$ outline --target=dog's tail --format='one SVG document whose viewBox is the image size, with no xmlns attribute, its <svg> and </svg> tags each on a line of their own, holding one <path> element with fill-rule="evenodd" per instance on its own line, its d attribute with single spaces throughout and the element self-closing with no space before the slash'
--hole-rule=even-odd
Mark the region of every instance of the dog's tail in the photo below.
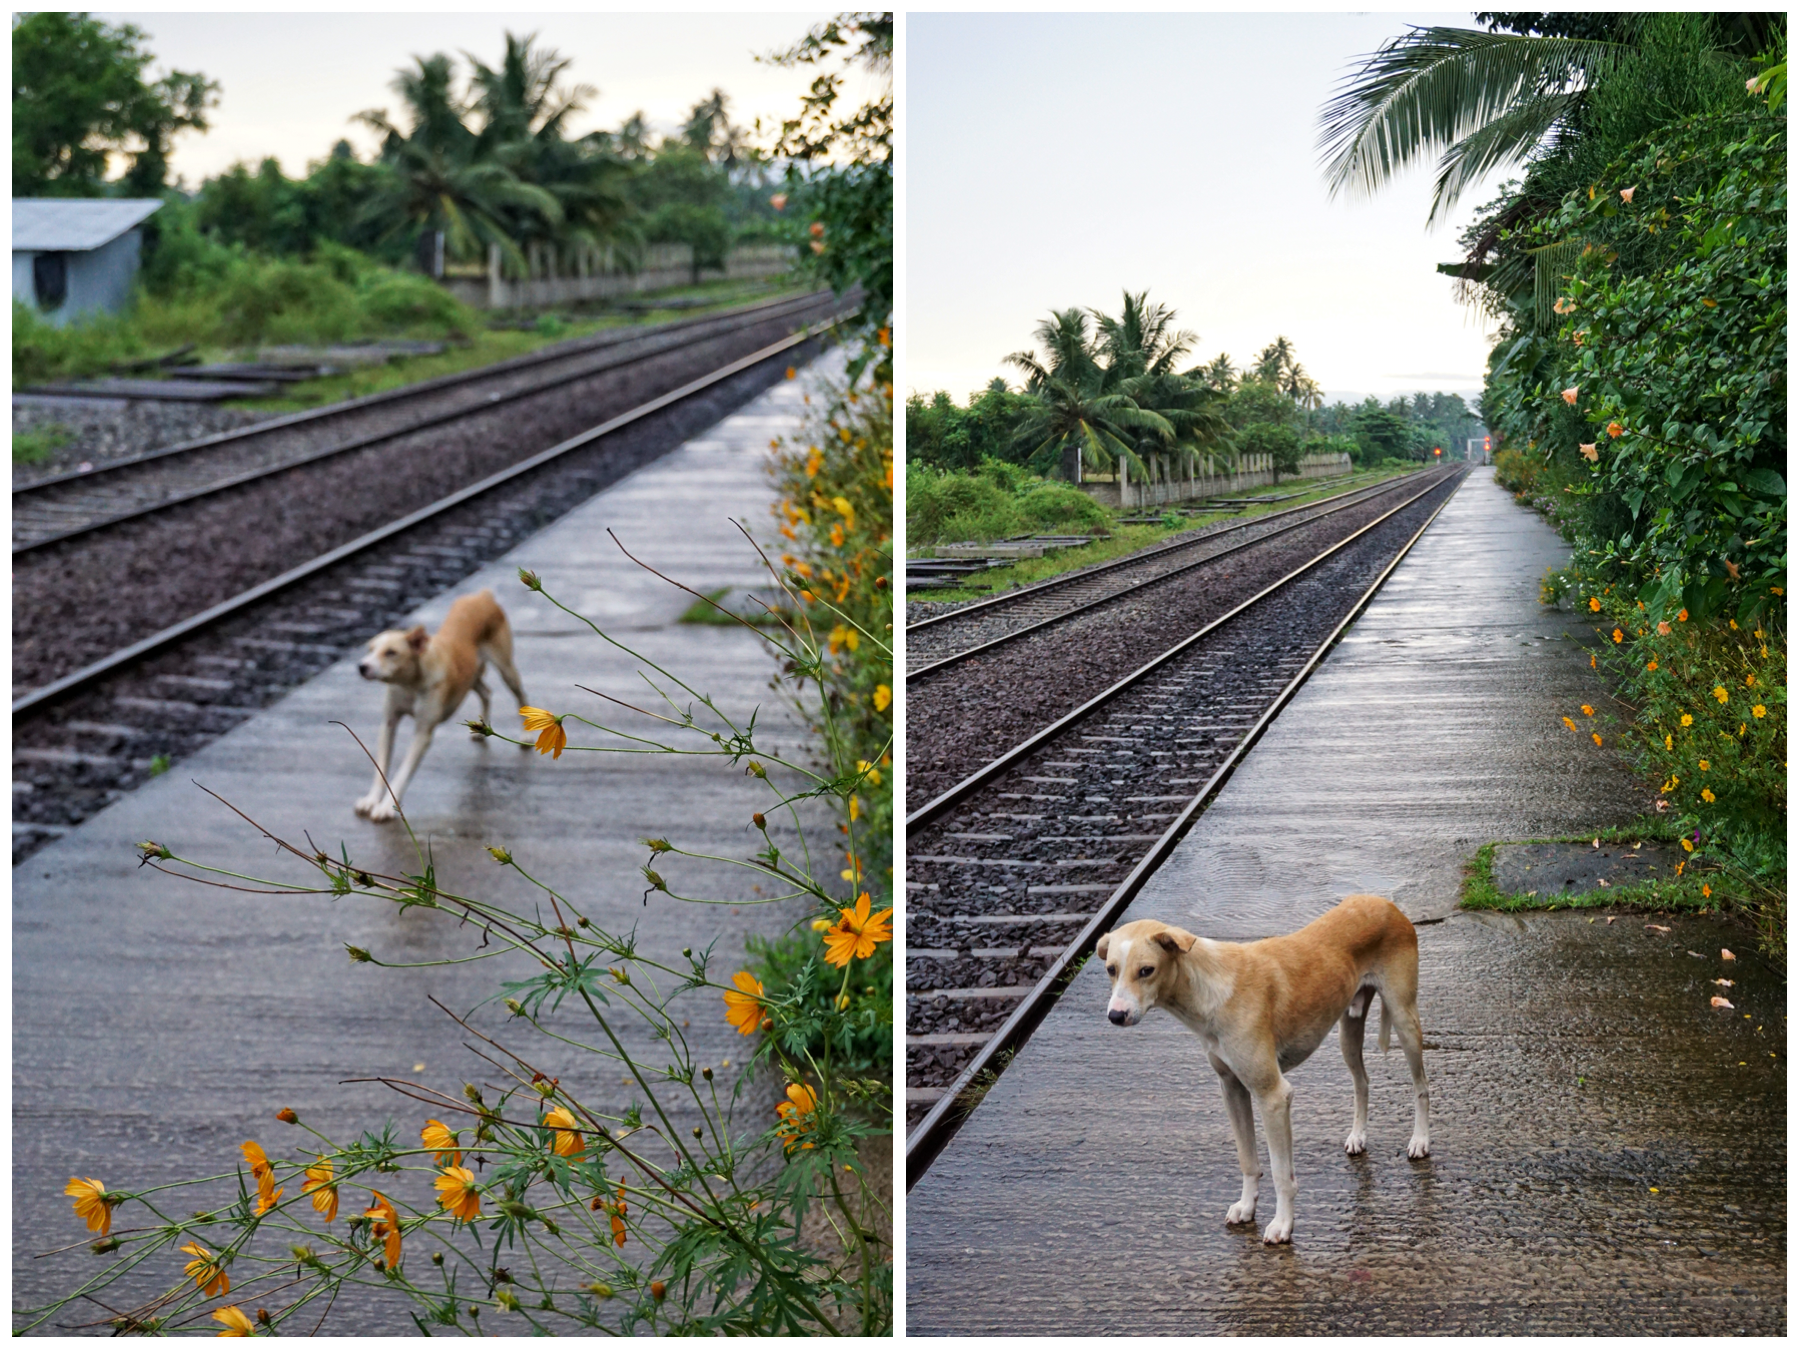
<svg viewBox="0 0 1800 1350">
<path fill-rule="evenodd" d="M 1390 1021 L 1388 999 L 1384 992 L 1381 996 L 1381 1010 L 1378 1039 L 1380 1049 L 1384 1054 L 1389 1050 L 1390 1034 Z"/>
</svg>

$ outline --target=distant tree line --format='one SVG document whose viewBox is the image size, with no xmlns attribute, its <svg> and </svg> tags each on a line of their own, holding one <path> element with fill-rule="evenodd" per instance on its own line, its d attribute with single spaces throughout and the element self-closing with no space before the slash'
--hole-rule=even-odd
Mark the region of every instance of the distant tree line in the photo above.
<svg viewBox="0 0 1800 1350">
<path fill-rule="evenodd" d="M 1314 453 L 1347 453 L 1359 464 L 1457 454 L 1467 438 L 1483 434 L 1480 419 L 1456 393 L 1426 393 L 1323 407 L 1320 387 L 1299 362 L 1291 340 L 1279 336 L 1240 370 L 1227 353 L 1183 370 L 1178 368 L 1196 340 L 1192 333 L 1174 329 L 1175 312 L 1148 300 L 1147 293 L 1125 294 L 1120 316 L 1076 308 L 1054 312 L 1035 332 L 1040 349 L 1006 358 L 1026 376 L 1020 389 L 998 377 L 961 406 L 945 391 L 908 398 L 907 453 L 909 462 L 946 470 L 972 470 L 986 458 L 1021 465 L 1046 476 L 1074 480 L 1094 474 L 1115 475 L 1122 464 L 1136 478 L 1226 466 L 1242 455 L 1270 455 L 1278 473 L 1296 473 L 1300 459 Z"/>
<path fill-rule="evenodd" d="M 438 236 L 448 262 L 480 262 L 497 246 L 513 275 L 542 264 L 572 265 L 601 249 L 632 253 L 646 243 L 683 243 L 693 248 L 696 268 L 720 267 L 733 244 L 750 240 L 803 241 L 806 230 L 770 201 L 787 168 L 750 143 L 747 131 L 731 120 L 728 95 L 716 88 L 696 103 L 678 134 L 655 139 L 640 111 L 615 130 L 572 136 L 567 124 L 597 92 L 569 80 L 570 61 L 530 36 L 506 35 L 503 57 L 493 67 L 466 53 L 467 73 L 446 53 L 417 59 L 391 82 L 399 105 L 360 112 L 356 120 L 383 136 L 372 160 L 360 159 L 345 139 L 298 178 L 289 178 L 274 158 L 234 166 L 189 194 L 168 188 L 169 143 L 180 131 L 206 131 L 219 86 L 200 73 L 178 72 L 149 82 L 143 31 L 80 13 L 15 14 L 13 25 L 14 196 L 165 196 L 170 202 L 146 230 L 152 251 L 165 234 L 192 231 L 221 244 L 276 257 L 312 255 L 323 242 L 356 250 L 395 265 L 418 259 L 435 271 Z M 127 161 L 119 177 L 106 176 L 117 158 Z"/>
</svg>

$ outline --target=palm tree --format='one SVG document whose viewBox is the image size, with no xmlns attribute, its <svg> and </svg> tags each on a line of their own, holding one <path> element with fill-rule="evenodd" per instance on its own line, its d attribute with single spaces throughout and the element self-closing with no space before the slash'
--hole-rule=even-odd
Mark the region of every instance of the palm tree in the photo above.
<svg viewBox="0 0 1800 1350">
<path fill-rule="evenodd" d="M 1210 362 L 1196 371 L 1197 376 L 1211 388 L 1223 394 L 1228 394 L 1237 386 L 1238 374 L 1228 353 L 1221 353 Z"/>
<path fill-rule="evenodd" d="M 1145 476 L 1149 470 L 1137 450 L 1137 436 L 1145 433 L 1165 443 L 1175 440 L 1175 428 L 1160 414 L 1142 409 L 1132 397 L 1118 389 L 1109 369 L 1097 359 L 1084 310 L 1074 308 L 1054 313 L 1034 331 L 1047 359 L 1028 351 L 1012 353 L 1005 360 L 1025 372 L 1027 405 L 1014 433 L 1014 442 L 1034 471 L 1048 472 L 1059 468 L 1079 482 L 1083 465 L 1096 470 L 1114 469 L 1121 461 Z"/>
<path fill-rule="evenodd" d="M 1284 374 L 1292 364 L 1295 353 L 1293 345 L 1284 335 L 1279 337 L 1259 353 L 1252 368 L 1255 377 L 1268 383 L 1279 386 Z"/>
</svg>

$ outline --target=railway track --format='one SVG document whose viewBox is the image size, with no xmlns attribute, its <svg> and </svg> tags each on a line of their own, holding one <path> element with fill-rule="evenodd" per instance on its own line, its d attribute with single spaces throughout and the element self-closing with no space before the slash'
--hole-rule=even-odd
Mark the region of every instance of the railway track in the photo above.
<svg viewBox="0 0 1800 1350">
<path fill-rule="evenodd" d="M 1405 480 L 1408 490 L 1350 535 L 1338 539 L 912 812 L 907 819 L 907 1016 L 908 1180 L 914 1182 L 1038 1021 L 1099 936 L 1116 920 L 1240 761 L 1456 490 L 1463 473 L 1451 470 Z"/>
<path fill-rule="evenodd" d="M 1329 516 L 1392 490 L 1392 482 L 1380 482 L 1353 488 L 1310 503 L 1242 521 L 1218 523 L 1168 543 L 975 602 L 905 626 L 909 682 L 1013 638 L 1144 586 L 1180 575 L 1307 522 Z"/>
<path fill-rule="evenodd" d="M 768 301 L 719 314 L 640 329 L 616 330 L 560 344 L 493 365 L 270 420 L 78 472 L 59 474 L 13 488 L 13 557 L 291 469 L 484 414 L 697 345 L 756 323 L 811 316 L 825 301 L 822 292 Z"/>
<path fill-rule="evenodd" d="M 575 355 L 576 367 L 544 363 L 439 389 L 422 403 L 397 400 L 289 428 L 297 443 L 278 438 L 276 462 L 246 468 L 147 508 L 133 507 L 80 532 L 13 554 L 14 690 L 36 689 L 290 570 L 297 562 L 329 552 L 552 446 L 836 312 L 838 301 L 818 294 L 663 335 L 656 342 Z M 221 468 L 220 455 L 263 458 L 275 453 L 257 436 L 235 435 L 203 448 L 204 465 Z M 160 455 L 135 470 L 141 474 L 190 473 L 189 455 Z M 286 437 L 263 426 L 245 431 Z"/>
<path fill-rule="evenodd" d="M 192 753 L 414 609 L 614 481 L 717 422 L 815 352 L 832 320 L 822 319 L 703 374 L 350 539 L 14 698 L 14 865 L 172 761 Z"/>
</svg>

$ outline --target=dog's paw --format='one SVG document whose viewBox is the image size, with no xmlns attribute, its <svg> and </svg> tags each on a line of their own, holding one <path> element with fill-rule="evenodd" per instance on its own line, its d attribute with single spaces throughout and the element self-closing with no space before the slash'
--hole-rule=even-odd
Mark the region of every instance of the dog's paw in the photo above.
<svg viewBox="0 0 1800 1350">
<path fill-rule="evenodd" d="M 1228 1225 L 1246 1224 L 1254 1221 L 1255 1215 L 1255 1202 L 1248 1203 L 1241 1201 L 1228 1208 L 1226 1220 Z"/>
<path fill-rule="evenodd" d="M 1262 1239 L 1265 1245 L 1285 1244 L 1291 1242 L 1292 1220 L 1278 1217 L 1265 1229 Z"/>
<path fill-rule="evenodd" d="M 382 823 L 395 819 L 398 813 L 395 806 L 390 799 L 383 799 L 371 807 L 365 814 L 367 819 L 376 823 Z"/>
<path fill-rule="evenodd" d="M 1363 1154 L 1366 1150 L 1366 1137 L 1363 1132 L 1353 1130 L 1346 1138 L 1344 1146 L 1347 1155 L 1354 1156 Z"/>
<path fill-rule="evenodd" d="M 1430 1153 L 1430 1143 L 1429 1136 L 1423 1135 L 1414 1135 L 1408 1145 L 1407 1154 L 1410 1159 L 1417 1160 L 1429 1157 Z"/>
<path fill-rule="evenodd" d="M 378 798 L 372 793 L 357 800 L 354 805 L 355 814 L 361 817 L 367 817 L 377 804 Z"/>
</svg>

